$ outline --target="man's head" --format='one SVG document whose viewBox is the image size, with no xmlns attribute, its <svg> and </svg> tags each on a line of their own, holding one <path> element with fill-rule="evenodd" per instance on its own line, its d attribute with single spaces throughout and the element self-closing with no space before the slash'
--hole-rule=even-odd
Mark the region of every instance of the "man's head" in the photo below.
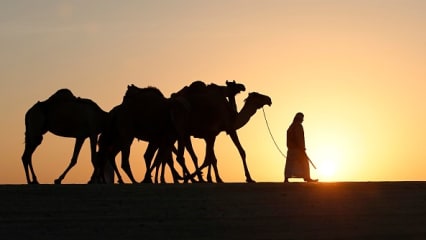
<svg viewBox="0 0 426 240">
<path fill-rule="evenodd" d="M 295 116 L 293 121 L 298 123 L 302 123 L 304 119 L 304 114 L 300 112 L 298 112 Z"/>
</svg>

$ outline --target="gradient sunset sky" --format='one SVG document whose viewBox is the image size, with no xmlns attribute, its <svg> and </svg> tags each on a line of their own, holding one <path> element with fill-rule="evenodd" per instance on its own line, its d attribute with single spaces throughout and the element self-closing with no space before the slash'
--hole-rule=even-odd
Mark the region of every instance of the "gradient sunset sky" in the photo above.
<svg viewBox="0 0 426 240">
<path fill-rule="evenodd" d="M 21 157 L 24 147 L 24 114 L 33 104 L 46 99 L 60 88 L 68 88 L 77 96 L 94 100 L 107 112 L 120 103 L 128 84 L 157 87 L 167 96 L 196 80 L 219 84 L 231 79 L 245 84 L 247 91 L 237 95 L 238 109 L 242 107 L 248 92 L 256 91 L 272 97 L 272 106 L 264 108 L 272 133 L 282 151 L 286 152 L 285 133 L 296 112 L 304 112 L 307 153 L 320 169 L 312 171 L 312 175 L 326 181 L 381 181 L 426 180 L 426 1 L 420 0 L 217 0 L 114 1 L 110 0 L 72 1 L 25 1 L 5 0 L 0 2 L 0 109 L 1 119 L 0 184 L 19 184 L 26 183 Z M 284 158 L 276 148 L 269 133 L 261 110 L 238 133 L 247 154 L 247 161 L 252 177 L 259 182 L 283 182 Z M 35 170 L 41 183 L 53 183 L 69 163 L 75 140 L 55 136 L 49 133 L 33 156 Z M 245 177 L 241 160 L 229 137 L 223 132 L 217 139 L 215 148 L 222 179 L 226 182 L 245 182 Z M 77 166 L 68 175 L 62 183 L 87 183 L 92 171 L 88 140 L 82 150 Z M 136 179 L 141 181 L 145 171 L 142 156 L 147 143 L 135 141 L 132 149 L 131 162 Z M 194 139 L 196 151 L 200 159 L 204 159 L 204 142 Z M 189 156 L 186 164 L 193 166 Z"/>
</svg>

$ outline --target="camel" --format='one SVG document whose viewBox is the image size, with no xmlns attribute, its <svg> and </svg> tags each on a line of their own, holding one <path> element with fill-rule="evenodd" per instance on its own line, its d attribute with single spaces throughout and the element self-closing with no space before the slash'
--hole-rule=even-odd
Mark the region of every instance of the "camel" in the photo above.
<svg viewBox="0 0 426 240">
<path fill-rule="evenodd" d="M 173 93 L 171 97 L 181 103 L 180 107 L 185 106 L 184 112 L 190 108 L 191 102 L 192 100 L 196 101 L 199 99 L 192 99 L 192 96 L 197 96 L 200 94 L 205 94 L 207 86 L 203 81 L 198 80 L 185 87 L 178 92 L 177 93 Z M 214 84 L 210 84 L 209 88 L 213 88 L 219 93 L 228 99 L 229 106 L 237 115 L 237 107 L 235 97 L 239 92 L 245 91 L 245 85 L 235 82 L 235 80 L 231 81 L 226 80 L 226 86 L 221 86 Z M 184 169 L 184 175 L 186 174 L 185 161 L 183 157 L 184 149 L 186 148 L 190 154 L 193 161 L 196 169 L 198 168 L 198 159 L 194 152 L 190 138 L 190 135 L 184 133 L 180 133 L 179 136 L 177 156 L 177 160 Z M 177 124 L 178 126 L 185 121 L 188 116 L 180 116 L 180 117 L 184 117 L 179 119 L 179 109 L 174 113 L 178 115 L 178 117 L 174 117 L 174 119 L 182 122 Z M 198 177 L 199 181 L 203 182 L 205 180 L 202 179 L 201 172 L 199 172 Z M 210 165 L 209 168 L 210 171 Z"/>
<path fill-rule="evenodd" d="M 102 130 L 107 113 L 100 108 L 96 103 L 89 99 L 79 98 L 75 97 L 69 89 L 60 89 L 45 101 L 39 101 L 26 112 L 25 119 L 25 148 L 22 159 L 28 184 L 39 184 L 32 164 L 32 155 L 36 149 L 41 144 L 44 134 L 48 131 L 58 136 L 76 138 L 73 155 L 70 163 L 63 173 L 53 183 L 60 184 L 72 167 L 76 165 L 79 153 L 86 138 L 90 138 L 91 160 L 94 165 L 96 161 L 96 148 L 98 135 Z"/>
<path fill-rule="evenodd" d="M 99 155 L 100 163 L 96 172 L 92 178 L 96 178 L 106 162 L 111 163 L 117 176 L 119 183 L 124 183 L 115 163 L 115 157 L 121 150 L 122 154 L 122 168 L 132 182 L 137 183 L 132 173 L 129 162 L 130 146 L 135 138 L 149 142 L 147 149 L 144 155 L 147 170 L 145 175 L 144 182 L 149 182 L 151 178 L 151 160 L 158 149 L 157 158 L 164 159 L 171 167 L 175 182 L 179 179 L 179 176 L 174 168 L 171 153 L 174 146 L 173 145 L 176 140 L 176 135 L 171 121 L 170 108 L 170 99 L 165 98 L 161 91 L 154 87 L 140 88 L 133 85 L 129 85 L 122 103 L 114 108 L 108 115 L 108 120 L 106 126 L 99 139 Z"/>
<path fill-rule="evenodd" d="M 217 182 L 223 182 L 219 175 L 217 167 L 217 160 L 214 151 L 214 144 L 217 136 L 220 132 L 225 131 L 229 134 L 233 142 L 237 148 L 242 159 L 247 182 L 254 182 L 250 175 L 246 161 L 246 155 L 244 150 L 240 143 L 236 130 L 244 126 L 260 107 L 273 104 L 270 97 L 255 92 L 249 93 L 244 106 L 241 111 L 237 113 L 231 103 L 227 101 L 225 93 L 222 88 L 214 84 L 210 84 L 203 89 L 199 86 L 195 89 L 183 89 L 174 96 L 183 99 L 179 101 L 186 101 L 185 108 L 173 108 L 174 123 L 178 134 L 178 144 L 188 146 L 188 139 L 192 136 L 198 138 L 204 139 L 206 143 L 206 150 L 204 163 L 192 174 L 184 178 L 190 178 L 200 174 L 202 169 L 208 166 L 213 166 L 215 173 Z M 178 159 L 183 159 L 182 152 L 179 152 Z M 209 170 L 207 180 L 212 182 Z"/>
</svg>

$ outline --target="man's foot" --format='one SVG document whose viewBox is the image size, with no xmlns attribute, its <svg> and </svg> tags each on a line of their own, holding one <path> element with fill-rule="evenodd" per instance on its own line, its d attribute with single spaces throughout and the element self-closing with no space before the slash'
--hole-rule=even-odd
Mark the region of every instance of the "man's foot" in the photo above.
<svg viewBox="0 0 426 240">
<path fill-rule="evenodd" d="M 284 183 L 289 183 L 289 182 L 288 178 L 285 178 L 284 181 Z"/>
<path fill-rule="evenodd" d="M 314 179 L 309 178 L 307 179 L 303 179 L 307 182 L 318 182 L 318 179 Z"/>
</svg>

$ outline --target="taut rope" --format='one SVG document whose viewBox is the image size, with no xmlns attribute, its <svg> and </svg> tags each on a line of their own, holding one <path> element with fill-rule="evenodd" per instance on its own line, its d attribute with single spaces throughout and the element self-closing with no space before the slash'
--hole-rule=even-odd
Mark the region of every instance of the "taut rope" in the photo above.
<svg viewBox="0 0 426 240">
<path fill-rule="evenodd" d="M 266 117 L 266 116 L 263 106 L 262 109 L 265 121 L 270 135 L 276 147 L 283 157 L 286 158 L 286 156 L 281 150 L 275 140 L 270 129 L 268 121 Z"/>
</svg>

